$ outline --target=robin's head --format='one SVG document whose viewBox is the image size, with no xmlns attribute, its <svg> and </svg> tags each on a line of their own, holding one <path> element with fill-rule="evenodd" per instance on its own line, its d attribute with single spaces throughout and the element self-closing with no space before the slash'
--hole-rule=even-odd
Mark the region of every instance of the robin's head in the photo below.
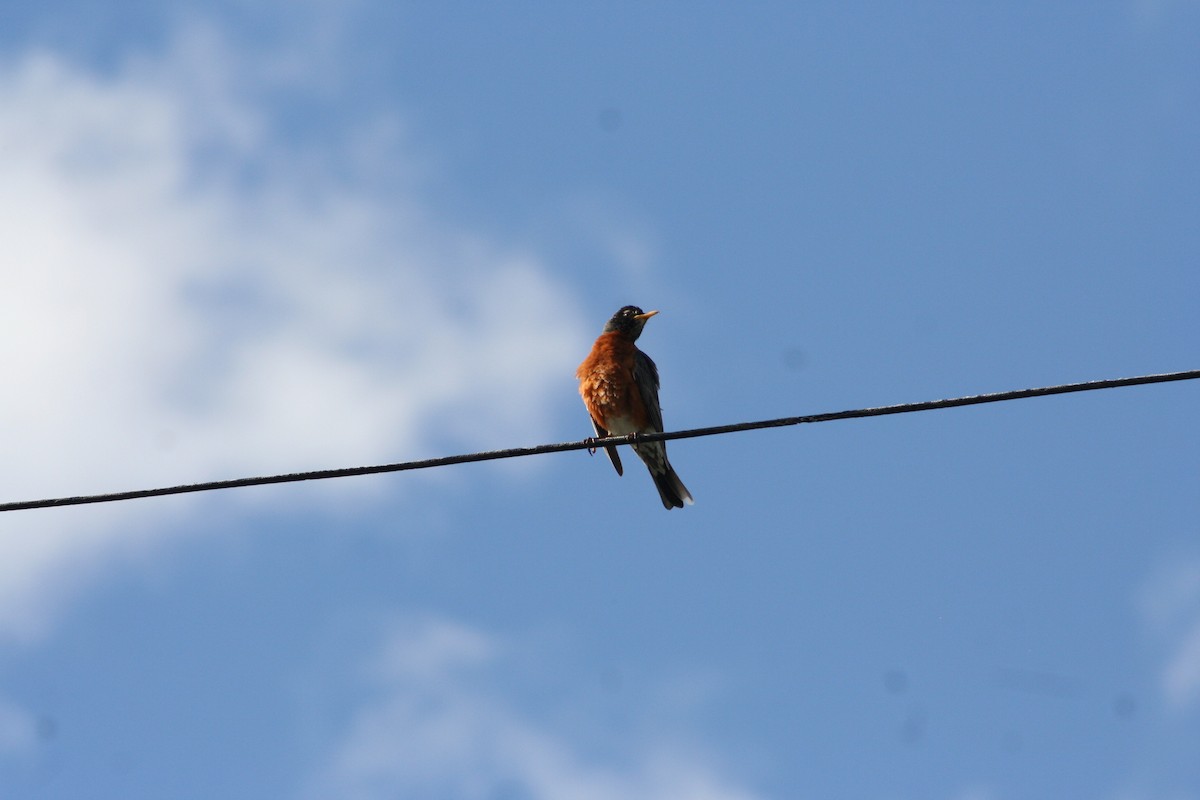
<svg viewBox="0 0 1200 800">
<path fill-rule="evenodd" d="M 635 340 L 639 337 L 646 322 L 649 318 L 659 313 L 657 310 L 648 312 L 644 312 L 636 306 L 625 306 L 615 313 L 605 326 L 604 333 L 616 332 Z"/>
</svg>

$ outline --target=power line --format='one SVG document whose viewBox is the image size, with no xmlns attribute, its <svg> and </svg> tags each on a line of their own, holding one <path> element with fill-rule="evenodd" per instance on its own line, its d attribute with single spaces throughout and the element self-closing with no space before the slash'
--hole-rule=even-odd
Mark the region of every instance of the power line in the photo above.
<svg viewBox="0 0 1200 800">
<path fill-rule="evenodd" d="M 381 465 L 333 469 L 258 477 L 252 477 L 103 494 L 13 502 L 0 504 L 0 512 L 112 502 L 152 497 L 243 487 L 415 470 L 465 463 L 512 458 L 646 441 L 662 441 L 823 422 L 907 413 L 1128 386 L 1200 379 L 1200 370 L 1187 371 L 1076 383 L 955 398 L 849 410 L 652 434 L 638 434 L 482 452 Z"/>
</svg>

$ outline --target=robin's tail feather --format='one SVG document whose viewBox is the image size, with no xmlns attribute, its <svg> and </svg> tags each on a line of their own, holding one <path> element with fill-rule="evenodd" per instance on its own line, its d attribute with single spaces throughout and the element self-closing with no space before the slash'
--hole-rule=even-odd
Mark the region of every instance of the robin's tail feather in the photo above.
<svg viewBox="0 0 1200 800">
<path fill-rule="evenodd" d="M 651 471 L 652 477 L 659 492 L 664 507 L 669 510 L 673 508 L 683 508 L 685 504 L 693 504 L 693 497 L 668 462 L 665 471 L 660 473 Z"/>
</svg>

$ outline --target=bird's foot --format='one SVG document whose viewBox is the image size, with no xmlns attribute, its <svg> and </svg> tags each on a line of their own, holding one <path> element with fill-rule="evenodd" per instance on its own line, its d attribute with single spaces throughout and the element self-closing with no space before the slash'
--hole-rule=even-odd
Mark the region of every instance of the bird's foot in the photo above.
<svg viewBox="0 0 1200 800">
<path fill-rule="evenodd" d="M 596 440 L 594 437 L 586 437 L 583 441 L 587 446 L 587 451 L 590 456 L 594 456 L 597 450 L 597 448 L 595 444 Z"/>
</svg>

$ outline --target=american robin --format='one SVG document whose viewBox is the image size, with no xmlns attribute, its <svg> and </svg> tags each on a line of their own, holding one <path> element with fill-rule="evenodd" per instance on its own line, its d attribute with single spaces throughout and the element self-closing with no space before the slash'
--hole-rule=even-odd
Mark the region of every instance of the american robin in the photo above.
<svg viewBox="0 0 1200 800">
<path fill-rule="evenodd" d="M 634 345 L 648 319 L 660 312 L 644 312 L 636 306 L 624 306 L 608 321 L 588 356 L 578 368 L 576 375 L 580 382 L 580 393 L 590 415 L 598 438 L 664 431 L 658 395 L 659 379 L 655 363 Z M 694 503 L 692 497 L 667 460 L 665 441 L 632 444 L 634 451 L 648 467 L 665 508 L 670 509 Z M 606 450 L 618 474 L 624 473 L 616 446 L 607 446 Z"/>
</svg>

